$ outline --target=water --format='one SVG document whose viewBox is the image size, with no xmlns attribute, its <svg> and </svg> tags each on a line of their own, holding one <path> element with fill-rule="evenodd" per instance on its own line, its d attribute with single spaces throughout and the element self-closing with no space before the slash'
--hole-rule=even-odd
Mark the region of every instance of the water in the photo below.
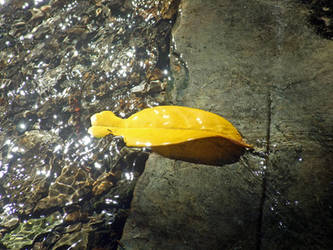
<svg viewBox="0 0 333 250">
<path fill-rule="evenodd" d="M 79 248 L 88 242 L 77 242 L 75 237 L 67 241 L 54 239 L 55 228 L 62 228 L 62 238 L 71 230 L 64 226 L 68 224 L 79 225 L 75 232 L 80 235 L 88 231 L 96 230 L 95 238 L 105 237 L 97 231 L 107 228 L 115 222 L 118 226 L 114 237 L 109 238 L 105 244 L 112 244 L 116 247 L 125 216 L 118 211 L 128 208 L 130 200 L 133 184 L 142 171 L 147 154 L 138 152 L 124 152 L 122 139 L 110 137 L 100 140 L 91 137 L 86 131 L 90 125 L 90 116 L 102 110 L 111 110 L 118 115 L 125 117 L 143 108 L 157 105 L 164 100 L 158 97 L 170 79 L 168 64 L 169 35 L 177 8 L 161 1 L 134 1 L 130 2 L 116 1 L 56 1 L 0 1 L 0 8 L 0 122 L 0 219 L 0 232 L 4 237 L 0 242 L 7 247 L 11 240 L 16 240 L 13 230 L 21 227 L 23 221 L 52 216 L 56 210 L 65 218 L 69 214 L 74 214 L 75 219 L 63 223 L 58 221 L 44 238 L 46 243 L 22 241 L 22 247 L 43 244 L 47 247 L 62 242 L 64 247 L 76 243 Z M 44 231 L 36 227 L 34 237 L 39 237 Z M 103 226 L 94 226 L 96 220 Z M 77 214 L 89 216 L 84 219 Z M 108 177 L 112 169 L 115 173 Z"/>
</svg>

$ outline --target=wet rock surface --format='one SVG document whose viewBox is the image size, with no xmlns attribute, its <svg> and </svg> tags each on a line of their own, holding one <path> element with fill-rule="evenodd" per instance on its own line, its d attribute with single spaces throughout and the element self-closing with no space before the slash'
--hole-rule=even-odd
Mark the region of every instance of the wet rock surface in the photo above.
<svg viewBox="0 0 333 250">
<path fill-rule="evenodd" d="M 259 205 L 260 181 L 247 168 L 231 165 L 221 168 L 175 161 L 160 157 L 156 154 L 152 154 L 147 162 L 145 170 L 136 186 L 130 215 L 126 223 L 124 234 L 121 241 L 125 249 L 225 249 L 231 246 L 236 248 L 241 247 L 254 248 Z"/>
<path fill-rule="evenodd" d="M 249 142 L 255 146 L 255 151 L 247 153 L 240 162 L 222 167 L 206 166 L 171 160 L 152 154 L 147 161 L 146 167 L 135 188 L 130 215 L 126 223 L 121 241 L 125 249 L 332 249 L 333 242 L 329 234 L 333 231 L 332 202 L 333 159 L 332 96 L 333 60 L 329 57 L 333 52 L 333 44 L 330 37 L 320 32 L 316 23 L 312 23 L 316 1 L 218 1 L 182 0 L 181 13 L 173 30 L 174 45 L 171 54 L 171 67 L 174 79 L 173 85 L 169 85 L 167 95 L 170 103 L 205 109 L 220 114 L 232 122 Z M 322 11 L 329 15 L 333 12 L 330 6 L 321 6 Z"/>
</svg>

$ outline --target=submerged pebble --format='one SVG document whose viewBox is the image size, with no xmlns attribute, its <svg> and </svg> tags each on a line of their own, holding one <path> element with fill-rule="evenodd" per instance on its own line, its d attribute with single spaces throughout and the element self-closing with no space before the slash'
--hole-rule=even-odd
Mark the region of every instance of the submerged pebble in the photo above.
<svg viewBox="0 0 333 250">
<path fill-rule="evenodd" d="M 116 180 L 103 179 L 105 173 L 112 175 L 111 169 L 121 161 L 118 171 L 131 172 L 133 161 L 120 160 L 119 152 L 123 145 L 118 139 L 110 139 L 100 142 L 88 137 L 89 116 L 100 110 L 109 109 L 127 116 L 145 107 L 158 104 L 154 98 L 165 88 L 149 87 L 166 84 L 167 76 L 163 75 L 151 79 L 152 72 L 165 71 L 168 66 L 167 39 L 173 24 L 172 19 L 179 8 L 168 1 L 69 1 L 65 0 L 19 1 L 0 1 L 0 24 L 1 28 L 0 47 L 0 110 L 2 114 L 0 121 L 0 177 L 0 208 L 11 207 L 11 215 L 4 214 L 1 232 L 5 234 L 0 240 L 1 244 L 11 248 L 10 242 L 16 242 L 15 247 L 27 246 L 48 248 L 51 244 L 54 248 L 78 244 L 78 239 L 86 239 L 79 243 L 84 248 L 88 243 L 87 233 L 96 230 L 96 238 L 104 230 L 111 230 L 109 226 L 118 218 L 118 211 L 105 202 L 98 202 L 111 189 L 116 188 L 115 183 L 126 175 L 117 174 Z M 37 233 L 29 236 L 36 240 L 25 241 L 15 238 L 21 236 L 14 229 L 22 231 L 31 221 L 36 229 L 43 224 L 29 219 L 25 224 L 23 218 L 32 218 L 45 221 L 56 210 L 61 211 L 77 204 L 87 207 L 87 211 L 79 212 L 88 218 L 70 234 L 59 234 L 53 230 L 56 225 L 62 226 L 62 220 L 54 220 L 43 234 L 46 240 L 40 243 Z M 116 246 L 120 230 L 107 240 L 107 244 Z M 130 91 L 142 82 L 146 82 L 146 91 L 140 92 Z M 126 194 L 130 197 L 134 186 L 128 183 Z M 103 247 L 103 242 L 90 242 L 88 246 Z M 128 199 L 125 204 L 118 204 L 123 208 L 129 209 Z M 103 211 L 103 215 L 97 220 L 94 215 Z M 73 213 L 70 222 L 77 223 Z M 91 227 L 92 221 L 100 221 Z M 119 218 L 123 219 L 123 212 Z"/>
</svg>

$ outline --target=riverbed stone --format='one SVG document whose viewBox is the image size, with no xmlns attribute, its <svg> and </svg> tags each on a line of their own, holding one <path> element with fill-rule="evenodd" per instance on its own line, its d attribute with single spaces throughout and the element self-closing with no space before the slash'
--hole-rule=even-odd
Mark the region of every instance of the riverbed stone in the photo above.
<svg viewBox="0 0 333 250">
<path fill-rule="evenodd" d="M 239 162 L 221 167 L 207 166 L 172 160 L 153 154 L 148 159 L 145 170 L 135 188 L 131 212 L 127 221 L 121 241 L 125 249 L 331 249 L 333 245 L 330 235 L 333 229 L 332 208 L 332 194 L 333 104 L 332 92 L 333 62 L 330 57 L 333 53 L 333 41 L 320 35 L 308 19 L 311 14 L 310 7 L 294 0 L 282 1 L 183 0 L 173 35 L 174 46 L 171 55 L 171 67 L 175 81 L 168 88 L 167 98 L 170 103 L 209 110 L 225 117 L 236 126 L 248 142 L 255 146 L 255 152 L 247 152 Z"/>
</svg>

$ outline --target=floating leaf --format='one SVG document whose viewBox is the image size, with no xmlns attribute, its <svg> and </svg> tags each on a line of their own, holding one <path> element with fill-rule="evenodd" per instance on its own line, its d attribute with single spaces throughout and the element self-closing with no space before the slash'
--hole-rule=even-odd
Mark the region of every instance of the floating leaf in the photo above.
<svg viewBox="0 0 333 250">
<path fill-rule="evenodd" d="M 111 134 L 118 136 L 122 136 L 127 146 L 134 147 L 151 147 L 152 150 L 162 155 L 170 158 L 183 160 L 191 162 L 215 165 L 221 165 L 237 161 L 244 152 L 244 148 L 251 148 L 252 146 L 244 142 L 241 136 L 235 127 L 228 121 L 222 117 L 212 113 L 198 109 L 176 106 L 156 106 L 158 107 L 148 108 L 134 114 L 127 119 L 123 119 L 116 116 L 110 111 L 104 111 L 96 114 L 91 117 L 92 127 L 89 128 L 89 133 L 94 136 L 99 138 Z"/>
</svg>

